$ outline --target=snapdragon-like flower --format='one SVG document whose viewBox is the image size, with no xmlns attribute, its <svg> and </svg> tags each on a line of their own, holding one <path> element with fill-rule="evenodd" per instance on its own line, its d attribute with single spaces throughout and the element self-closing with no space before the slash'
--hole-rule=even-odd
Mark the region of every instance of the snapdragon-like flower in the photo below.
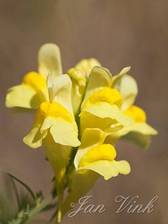
<svg viewBox="0 0 168 224">
<path fill-rule="evenodd" d="M 144 111 L 140 108 L 134 105 L 133 105 L 138 91 L 136 82 L 128 73 L 131 67 L 127 67 L 121 70 L 120 74 L 113 76 L 107 69 L 100 67 L 96 67 L 91 71 L 90 77 L 86 91 L 86 95 L 81 108 L 81 132 L 87 128 L 93 128 L 97 127 L 104 131 L 113 137 L 113 139 L 117 139 L 120 137 L 124 137 L 128 139 L 131 139 L 138 143 L 142 146 L 147 146 L 149 140 L 151 135 L 157 134 L 156 130 L 155 130 L 150 126 L 146 123 L 146 115 Z M 96 77 L 100 81 L 95 83 L 94 81 Z"/>
<path fill-rule="evenodd" d="M 35 110 L 35 121 L 31 130 L 23 139 L 24 143 L 33 148 L 37 148 L 43 145 L 45 148 L 45 152 L 46 156 L 54 170 L 56 187 L 58 192 L 62 191 L 61 186 L 62 179 L 66 171 L 66 167 L 70 157 L 72 147 L 76 147 L 81 144 L 78 138 L 78 128 L 74 117 L 71 98 L 72 84 L 70 77 L 66 74 L 62 74 L 62 69 L 59 48 L 53 44 L 45 44 L 40 48 L 38 57 L 39 59 L 39 67 L 38 72 L 31 72 L 25 75 L 21 84 L 13 87 L 9 91 L 6 97 L 6 103 L 7 107 L 15 107 Z"/>
<path fill-rule="evenodd" d="M 81 144 L 78 150 L 74 161 L 76 170 L 79 172 L 88 171 L 86 170 L 91 170 L 95 172 L 104 177 L 105 180 L 107 180 L 118 175 L 119 173 L 124 174 L 128 174 L 130 171 L 130 167 L 128 162 L 126 161 L 118 161 L 116 160 L 117 152 L 114 146 L 105 142 L 108 135 L 104 132 L 99 129 L 92 129 L 86 128 L 82 136 L 81 143 Z"/>
<path fill-rule="evenodd" d="M 66 199 L 62 207 L 63 214 L 67 212 L 70 208 L 72 202 L 76 202 L 77 200 L 91 189 L 99 177 L 102 176 L 106 180 L 110 179 L 110 178 L 118 176 L 120 174 L 126 175 L 130 173 L 131 169 L 129 164 L 127 161 L 123 160 L 120 161 L 116 160 L 117 152 L 114 146 L 106 142 L 108 134 L 100 129 L 96 128 L 87 128 L 84 132 L 81 139 L 81 144 L 77 152 L 74 160 L 75 170 L 71 175 L 70 178 L 69 194 Z"/>
<path fill-rule="evenodd" d="M 80 143 L 78 139 L 78 129 L 74 118 L 72 105 L 71 98 L 71 90 L 72 86 L 71 81 L 68 75 L 62 75 L 62 69 L 59 48 L 55 45 L 51 44 L 47 44 L 42 46 L 39 52 L 39 72 L 31 72 L 25 75 L 21 84 L 17 86 L 11 88 L 8 93 L 6 99 L 6 103 L 7 107 L 18 107 L 36 110 L 36 116 L 35 121 L 33 127 L 29 133 L 25 138 L 24 136 L 24 142 L 28 145 L 33 148 L 37 148 L 41 146 L 44 139 L 50 134 L 56 143 L 64 145 L 73 146 L 78 146 Z"/>
<path fill-rule="evenodd" d="M 149 146 L 150 140 L 152 135 L 156 135 L 157 131 L 148 124 L 147 123 L 147 116 L 144 110 L 138 106 L 134 105 L 138 91 L 138 89 L 136 81 L 133 77 L 127 74 L 123 74 L 125 75 L 117 75 L 113 77 L 113 86 L 119 90 L 123 98 L 123 102 L 121 106 L 121 109 L 125 115 L 131 119 L 131 121 L 129 125 L 127 125 L 118 131 L 116 134 L 117 137 L 120 138 L 122 137 L 133 142 L 137 143 L 139 146 L 147 148 Z"/>
</svg>

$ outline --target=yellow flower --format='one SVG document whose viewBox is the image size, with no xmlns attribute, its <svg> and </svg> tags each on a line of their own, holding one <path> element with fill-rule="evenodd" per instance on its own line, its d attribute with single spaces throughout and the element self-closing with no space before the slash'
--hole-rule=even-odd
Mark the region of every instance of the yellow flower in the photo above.
<svg viewBox="0 0 168 224">
<path fill-rule="evenodd" d="M 136 82 L 134 78 L 127 74 L 125 74 L 121 76 L 117 75 L 113 77 L 113 82 L 112 87 L 119 89 L 117 90 L 121 93 L 123 100 L 123 102 L 121 106 L 121 109 L 126 116 L 131 119 L 131 121 L 129 125 L 124 126 L 119 130 L 115 134 L 117 138 L 123 137 L 124 139 L 131 140 L 131 141 L 136 143 L 141 146 L 147 148 L 149 145 L 151 136 L 157 134 L 157 131 L 147 124 L 147 117 L 145 111 L 141 108 L 137 106 L 134 105 L 138 91 L 137 83 Z"/>
<path fill-rule="evenodd" d="M 7 107 L 20 107 L 30 109 L 36 109 L 36 119 L 32 129 L 29 133 L 24 139 L 24 142 L 32 148 L 36 148 L 42 145 L 43 139 L 47 137 L 48 133 L 50 134 L 55 142 L 59 144 L 71 146 L 78 146 L 80 143 L 78 139 L 78 130 L 75 121 L 73 113 L 71 98 L 71 92 L 72 86 L 71 81 L 68 75 L 62 75 L 62 69 L 59 48 L 53 44 L 45 44 L 40 48 L 39 53 L 39 72 L 31 72 L 25 75 L 21 84 L 10 89 L 7 95 L 6 99 L 6 103 Z"/>
<path fill-rule="evenodd" d="M 140 108 L 134 105 L 133 104 L 135 100 L 138 91 L 136 82 L 128 73 L 131 67 L 127 67 L 121 70 L 119 74 L 114 76 L 106 69 L 102 67 L 94 67 L 91 72 L 90 77 L 86 91 L 86 94 L 83 102 L 81 108 L 80 120 L 81 124 L 81 133 L 87 128 L 99 128 L 109 134 L 114 138 L 112 139 L 117 139 L 120 137 L 131 139 L 136 142 L 145 147 L 147 146 L 151 135 L 155 135 L 157 132 L 151 127 L 146 123 L 146 115 L 144 111 Z"/>
<path fill-rule="evenodd" d="M 58 195 L 62 187 L 62 179 L 66 171 L 66 167 L 69 161 L 72 147 L 76 147 L 81 143 L 78 139 L 78 128 L 74 117 L 71 98 L 72 84 L 70 77 L 66 74 L 62 74 L 62 69 L 59 48 L 53 44 L 45 44 L 40 48 L 38 57 L 39 59 L 39 67 L 38 72 L 31 72 L 25 75 L 21 84 L 11 88 L 7 94 L 6 99 L 6 107 L 16 107 L 36 110 L 35 111 L 36 115 L 34 124 L 31 130 L 23 139 L 24 143 L 33 148 L 37 148 L 44 145 L 45 149 L 45 154 L 53 168 L 56 177 L 55 179 Z"/>
<path fill-rule="evenodd" d="M 130 119 L 124 115 L 120 108 L 123 101 L 122 95 L 120 93 L 116 88 L 112 88 L 112 76 L 110 72 L 106 69 L 102 67 L 94 67 L 91 72 L 86 91 L 85 97 L 82 104 L 81 109 L 80 119 L 81 129 L 80 131 L 82 136 L 83 131 L 87 128 L 99 128 L 105 132 L 111 134 L 120 128 L 130 123 Z"/>
<path fill-rule="evenodd" d="M 128 162 L 124 160 L 118 161 L 116 159 L 117 154 L 116 150 L 113 145 L 106 143 L 107 134 L 99 129 L 95 128 L 88 129 L 87 128 L 84 132 L 82 136 L 81 143 L 74 160 L 74 164 L 76 169 L 70 176 L 70 192 L 65 201 L 62 207 L 63 213 L 64 214 L 69 210 L 72 202 L 75 202 L 82 196 L 91 189 L 99 177 L 102 176 L 106 181 L 112 177 L 116 177 L 118 174 L 122 174 L 126 175 L 130 173 L 130 166 Z"/>
<path fill-rule="evenodd" d="M 115 149 L 113 145 L 105 143 L 107 135 L 109 134 L 106 134 L 99 129 L 96 129 L 92 128 L 90 129 L 85 129 L 84 133 L 83 133 L 81 141 L 81 145 L 78 150 L 74 161 L 75 165 L 77 171 L 82 171 L 91 170 L 101 175 L 107 180 L 112 177 L 117 176 L 119 173 L 124 174 L 128 174 L 130 171 L 130 167 L 127 161 L 116 161 L 115 159 L 117 155 L 116 149 Z M 88 143 L 89 142 L 92 144 L 88 145 Z"/>
</svg>

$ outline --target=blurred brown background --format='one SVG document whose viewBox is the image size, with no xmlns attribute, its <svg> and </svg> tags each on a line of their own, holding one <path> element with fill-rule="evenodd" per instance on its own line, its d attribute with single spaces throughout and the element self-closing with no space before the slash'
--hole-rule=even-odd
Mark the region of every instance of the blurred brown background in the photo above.
<svg viewBox="0 0 168 224">
<path fill-rule="evenodd" d="M 120 157 L 128 159 L 132 165 L 132 173 L 128 176 L 121 176 L 107 182 L 100 180 L 91 192 L 95 203 L 104 203 L 106 207 L 106 213 L 97 215 L 79 215 L 74 218 L 65 218 L 63 223 L 70 224 L 99 223 L 114 224 L 132 223 L 143 224 L 168 224 L 168 156 L 166 135 L 168 130 L 167 122 L 168 106 L 167 102 L 168 76 L 168 2 L 164 0 L 93 0 L 14 0 L 0 0 L 0 102 L 1 106 L 0 115 L 0 169 L 8 170 L 31 185 L 34 190 L 45 189 L 46 195 L 50 188 L 51 171 L 44 159 L 42 150 L 33 151 L 23 144 L 22 139 L 31 126 L 32 116 L 26 113 L 14 113 L 4 107 L 4 97 L 8 88 L 18 83 L 26 72 L 37 69 L 37 51 L 42 44 L 48 42 L 57 43 L 61 49 L 64 71 L 82 58 L 94 56 L 100 60 L 104 66 L 110 68 L 113 73 L 117 72 L 124 66 L 131 65 L 133 74 L 139 83 L 139 95 L 137 101 L 147 112 L 149 122 L 159 131 L 159 135 L 153 139 L 150 150 L 146 152 L 133 145 L 122 143 L 119 148 Z M 116 205 L 114 199 L 118 194 L 125 195 L 140 195 L 139 203 L 146 203 L 158 194 L 159 199 L 152 214 L 132 215 L 124 213 L 120 214 L 115 214 Z"/>
</svg>

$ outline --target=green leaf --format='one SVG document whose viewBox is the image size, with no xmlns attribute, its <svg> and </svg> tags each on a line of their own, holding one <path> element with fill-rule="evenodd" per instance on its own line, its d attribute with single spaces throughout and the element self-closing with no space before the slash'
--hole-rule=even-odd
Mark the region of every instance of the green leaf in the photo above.
<svg viewBox="0 0 168 224">
<path fill-rule="evenodd" d="M 28 186 L 17 178 L 10 174 L 1 171 L 0 174 L 0 223 L 7 223 L 7 221 L 13 219 L 21 209 L 25 209 L 27 205 L 28 203 L 30 207 L 33 206 L 33 203 L 35 195 L 34 194 Z"/>
<path fill-rule="evenodd" d="M 30 223 L 31 220 L 38 214 L 42 211 L 48 210 L 52 208 L 51 204 L 52 200 L 50 198 L 46 200 L 43 199 L 43 196 L 41 192 L 35 193 L 33 192 L 29 186 L 19 179 L 13 175 L 12 174 L 1 171 L 0 172 L 0 223 L 3 224 L 17 224 Z"/>
</svg>

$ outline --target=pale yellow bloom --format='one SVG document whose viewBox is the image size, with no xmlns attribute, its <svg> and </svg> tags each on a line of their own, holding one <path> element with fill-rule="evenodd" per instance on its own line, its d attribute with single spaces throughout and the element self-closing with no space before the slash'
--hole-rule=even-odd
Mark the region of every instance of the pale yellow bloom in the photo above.
<svg viewBox="0 0 168 224">
<path fill-rule="evenodd" d="M 29 109 L 37 109 L 35 122 L 31 130 L 28 135 L 24 138 L 24 142 L 32 148 L 36 148 L 42 145 L 43 139 L 47 137 L 48 133 L 50 133 L 56 143 L 64 145 L 73 146 L 78 146 L 80 143 L 78 139 L 78 130 L 75 121 L 73 113 L 71 98 L 71 92 L 72 86 L 71 81 L 68 75 L 62 75 L 62 69 L 59 49 L 56 45 L 50 44 L 46 44 L 40 48 L 39 55 L 39 72 L 31 72 L 25 75 L 21 84 L 10 89 L 7 95 L 6 99 L 6 103 L 7 107 L 21 107 Z"/>
<path fill-rule="evenodd" d="M 56 178 L 55 178 L 58 194 L 62 187 L 62 179 L 65 173 L 67 165 L 69 161 L 72 147 L 76 147 L 81 144 L 78 138 L 78 129 L 73 112 L 71 95 L 72 87 L 72 83 L 70 77 L 66 74 L 62 74 L 61 58 L 59 48 L 53 44 L 45 44 L 40 48 L 38 57 L 39 59 L 39 67 L 38 72 L 30 72 L 24 76 L 21 84 L 10 89 L 6 97 L 6 107 L 15 107 L 35 110 L 36 115 L 35 117 L 35 121 L 31 130 L 23 139 L 24 143 L 33 148 L 37 148 L 43 145 L 45 146 L 45 153 L 54 171 Z"/>
<path fill-rule="evenodd" d="M 79 172 L 89 170 L 91 170 L 103 176 L 106 180 L 110 178 L 118 175 L 119 173 L 124 174 L 128 174 L 130 171 L 130 167 L 127 161 L 116 161 L 117 152 L 113 145 L 105 143 L 106 138 L 108 135 L 103 132 L 99 129 L 90 129 L 86 128 L 82 136 L 81 143 L 81 145 L 78 150 L 74 161 L 76 169 Z M 92 139 L 90 141 L 91 145 L 88 145 L 88 139 Z"/>
<path fill-rule="evenodd" d="M 63 211 L 63 214 L 67 212 L 70 208 L 70 204 L 77 201 L 78 199 L 91 189 L 99 177 L 102 176 L 106 180 L 110 179 L 111 177 L 115 177 L 120 174 L 126 175 L 130 173 L 130 166 L 128 162 L 124 160 L 118 161 L 116 159 L 117 154 L 116 150 L 113 145 L 106 143 L 107 134 L 99 129 L 95 128 L 90 128 L 92 129 L 86 128 L 82 136 L 81 143 L 74 160 L 74 164 L 76 169 L 70 176 L 70 191 L 62 207 Z"/>
<path fill-rule="evenodd" d="M 142 109 L 138 107 L 133 105 L 135 101 L 136 96 L 138 92 L 136 81 L 128 74 L 130 67 L 125 68 L 117 75 L 113 76 L 108 70 L 101 67 L 96 67 L 92 69 L 92 70 L 86 91 L 86 93 L 81 109 L 81 133 L 87 128 L 99 128 L 109 134 L 115 139 L 117 139 L 120 137 L 128 137 L 125 135 L 129 134 L 129 140 L 133 132 L 134 140 L 142 146 L 147 146 L 148 142 L 147 139 L 150 139 L 150 135 L 155 135 L 157 132 L 151 127 L 146 123 L 146 117 L 145 113 Z M 100 81 L 98 82 L 93 82 L 93 80 L 96 80 L 96 76 Z"/>
<path fill-rule="evenodd" d="M 151 136 L 157 134 L 157 131 L 149 125 L 147 123 L 147 117 L 145 111 L 141 108 L 137 106 L 134 105 L 138 91 L 137 83 L 136 82 L 134 78 L 127 74 L 121 76 L 119 75 L 113 77 L 113 87 L 118 89 L 120 92 L 123 98 L 123 102 L 121 106 L 121 109 L 126 116 L 131 119 L 131 123 L 130 124 L 123 127 L 116 133 L 115 133 L 117 138 L 124 137 L 124 138 L 132 141 L 143 147 L 147 148 L 149 145 Z"/>
<path fill-rule="evenodd" d="M 92 69 L 92 70 L 86 91 L 85 97 L 81 107 L 80 121 L 81 127 L 81 135 L 86 128 L 99 128 L 105 132 L 111 134 L 115 131 L 124 126 L 129 124 L 130 119 L 125 116 L 120 109 L 121 105 L 123 101 L 122 97 L 119 91 L 115 88 L 111 88 L 112 82 L 112 76 L 110 72 L 106 69 L 101 67 L 96 67 Z M 96 83 L 95 80 L 99 80 Z"/>
</svg>

